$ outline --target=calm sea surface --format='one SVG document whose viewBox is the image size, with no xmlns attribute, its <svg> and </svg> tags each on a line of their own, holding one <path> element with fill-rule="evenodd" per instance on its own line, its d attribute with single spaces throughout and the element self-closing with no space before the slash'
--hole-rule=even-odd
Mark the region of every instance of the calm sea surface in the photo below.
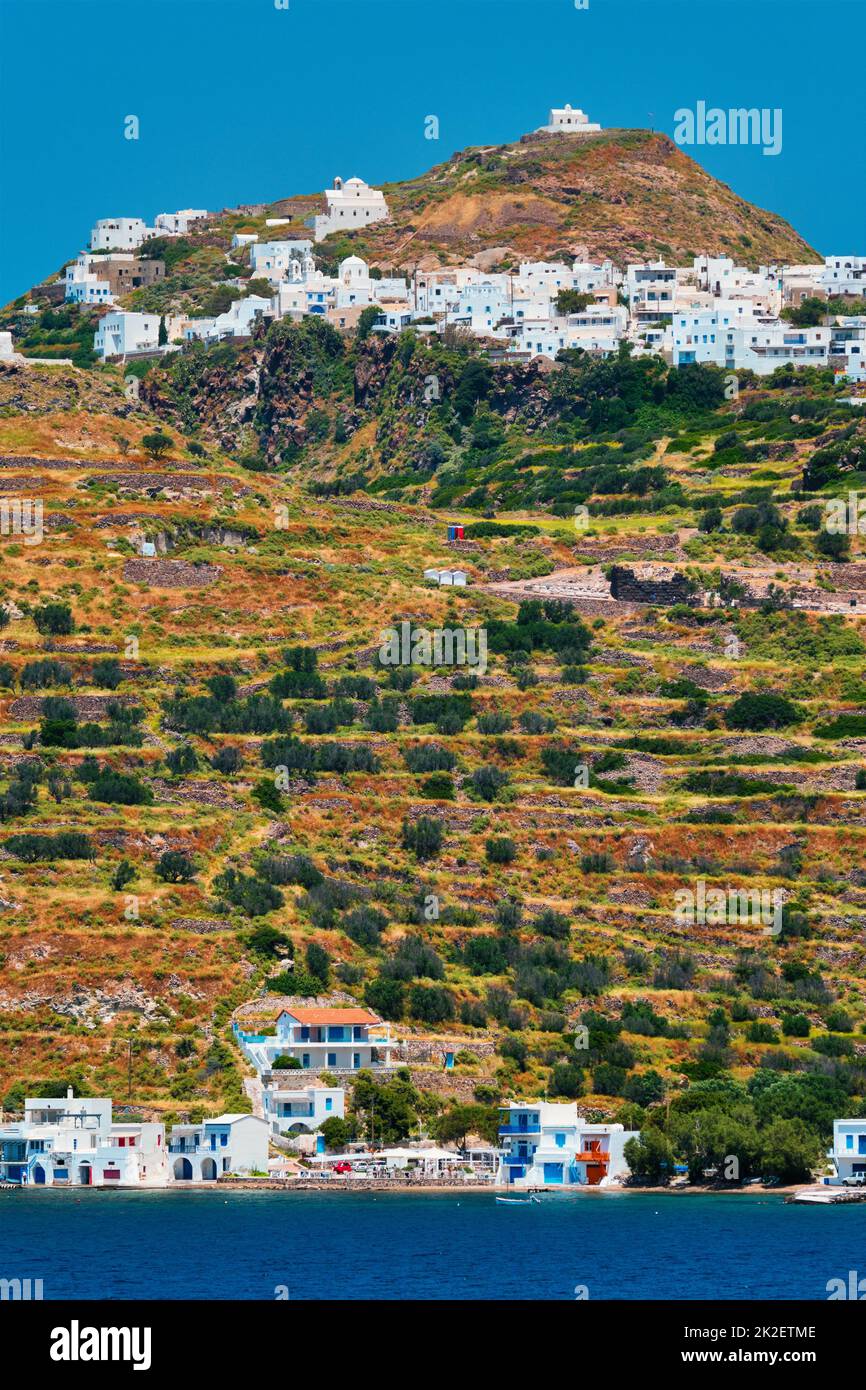
<svg viewBox="0 0 866 1390">
<path fill-rule="evenodd" d="M 221 1194 L 213 1191 L 156 1193 L 20 1191 L 0 1194 L 0 1278 L 43 1278 L 45 1298 L 273 1299 L 282 1285 L 291 1299 L 573 1299 L 577 1286 L 586 1285 L 590 1299 L 827 1299 L 827 1280 L 866 1272 L 866 1204 L 838 1208 L 785 1205 L 780 1196 L 678 1196 L 629 1194 L 553 1195 L 526 1207 L 497 1205 L 492 1194 Z"/>
</svg>

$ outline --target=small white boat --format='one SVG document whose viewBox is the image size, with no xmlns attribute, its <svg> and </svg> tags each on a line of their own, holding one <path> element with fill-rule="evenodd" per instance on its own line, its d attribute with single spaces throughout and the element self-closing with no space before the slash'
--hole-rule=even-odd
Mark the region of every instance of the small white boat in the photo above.
<svg viewBox="0 0 866 1390">
<path fill-rule="evenodd" d="M 540 1203 L 540 1199 L 537 1195 L 531 1194 L 526 1197 L 518 1198 L 499 1196 L 495 1199 L 497 1203 L 509 1205 L 527 1205 Z"/>
</svg>

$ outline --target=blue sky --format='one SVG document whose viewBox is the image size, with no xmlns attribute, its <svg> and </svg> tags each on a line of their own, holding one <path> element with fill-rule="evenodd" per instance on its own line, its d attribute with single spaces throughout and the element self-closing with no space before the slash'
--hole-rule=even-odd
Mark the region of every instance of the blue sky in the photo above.
<svg viewBox="0 0 866 1390">
<path fill-rule="evenodd" d="M 866 0 L 593 0 L 582 10 L 571 0 L 287 0 L 181 0 L 0 0 L 0 303 L 22 292 L 84 247 L 93 221 L 110 215 L 153 215 L 187 205 L 214 209 L 322 189 L 337 173 L 376 182 L 412 176 L 467 145 L 510 140 L 544 122 L 549 106 L 570 102 L 606 126 L 653 126 L 673 135 L 677 109 L 697 106 L 782 108 L 783 150 L 772 158 L 755 146 L 705 146 L 687 151 L 744 197 L 783 215 L 822 253 L 866 253 L 866 87 L 861 76 Z M 139 116 L 140 139 L 124 140 L 124 118 Z M 440 118 L 439 142 L 423 138 L 427 115 Z"/>
</svg>

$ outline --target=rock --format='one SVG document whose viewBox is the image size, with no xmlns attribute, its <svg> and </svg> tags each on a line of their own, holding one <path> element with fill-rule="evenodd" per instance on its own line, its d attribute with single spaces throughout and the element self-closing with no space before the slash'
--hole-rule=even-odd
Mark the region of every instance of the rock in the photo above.
<svg viewBox="0 0 866 1390">
<path fill-rule="evenodd" d="M 654 853 L 654 844 L 648 837 L 638 836 L 627 849 L 626 860 L 626 868 L 633 872 L 645 872 L 651 867 L 651 863 Z"/>
</svg>

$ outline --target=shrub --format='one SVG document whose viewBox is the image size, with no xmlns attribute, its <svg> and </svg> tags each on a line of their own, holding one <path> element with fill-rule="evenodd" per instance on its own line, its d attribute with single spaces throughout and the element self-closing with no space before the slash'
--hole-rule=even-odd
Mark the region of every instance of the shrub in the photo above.
<svg viewBox="0 0 866 1390">
<path fill-rule="evenodd" d="M 517 852 L 517 847 L 513 839 L 503 836 L 501 837 L 491 837 L 486 840 L 485 845 L 486 856 L 489 862 L 499 864 L 511 863 L 515 859 Z"/>
<path fill-rule="evenodd" d="M 224 775 L 232 775 L 240 770 L 243 765 L 243 756 L 241 750 L 235 746 L 226 745 L 217 750 L 211 759 L 211 767 L 216 771 Z"/>
<path fill-rule="evenodd" d="M 799 722 L 802 717 L 796 706 L 785 697 L 771 692 L 746 692 L 738 697 L 728 708 L 725 714 L 725 724 L 731 729 L 754 730 L 763 730 L 769 728 L 780 728 Z"/>
<path fill-rule="evenodd" d="M 452 1020 L 455 1015 L 453 995 L 447 988 L 440 986 L 413 985 L 409 995 L 409 1012 L 412 1017 L 428 1023 L 438 1023 Z"/>
<path fill-rule="evenodd" d="M 195 867 L 188 855 L 181 851 L 164 851 L 157 862 L 155 870 L 157 876 L 166 882 L 177 883 L 191 881 L 195 876 Z"/>
<path fill-rule="evenodd" d="M 33 620 L 38 631 L 45 636 L 69 635 L 74 632 L 75 627 L 70 606 L 66 603 L 58 602 L 50 602 L 42 605 L 33 613 Z"/>
<path fill-rule="evenodd" d="M 405 849 L 414 852 L 419 861 L 435 857 L 441 849 L 444 838 L 444 830 L 440 821 L 423 816 L 414 821 L 404 820 L 402 830 L 402 844 Z"/>
<path fill-rule="evenodd" d="M 108 804 L 139 805 L 150 804 L 153 800 L 153 793 L 133 775 L 123 774 L 104 767 L 90 784 L 89 800 Z"/>
<path fill-rule="evenodd" d="M 8 853 L 26 862 L 49 861 L 61 859 L 89 860 L 95 858 L 95 851 L 88 837 L 80 832 L 63 832 L 54 835 L 46 834 L 20 834 L 11 836 L 4 842 L 3 847 Z"/>
</svg>

